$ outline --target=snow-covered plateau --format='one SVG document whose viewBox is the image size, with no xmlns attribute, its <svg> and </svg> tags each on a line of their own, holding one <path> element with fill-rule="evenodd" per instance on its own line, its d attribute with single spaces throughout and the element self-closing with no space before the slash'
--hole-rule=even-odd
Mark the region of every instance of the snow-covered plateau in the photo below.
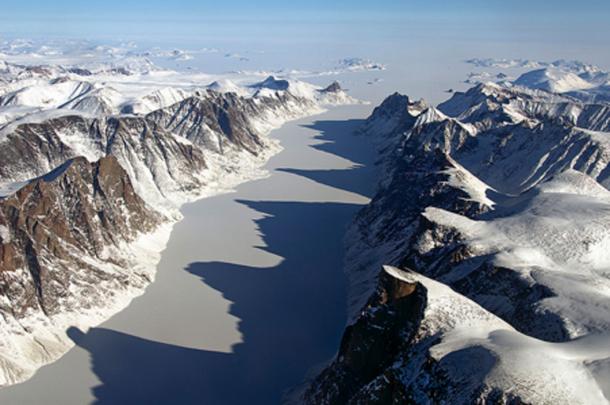
<svg viewBox="0 0 610 405">
<path fill-rule="evenodd" d="M 281 146 L 267 134 L 287 121 L 324 111 L 325 106 L 356 103 L 336 82 L 324 89 L 298 80 L 269 77 L 264 80 L 243 75 L 211 75 L 163 70 L 142 57 L 85 66 L 4 62 L 0 64 L 0 320 L 0 386 L 25 381 L 41 366 L 55 360 L 74 345 L 65 330 L 72 325 L 87 330 L 124 308 L 154 280 L 156 267 L 174 224 L 181 218 L 179 207 L 189 201 L 231 190 L 239 183 L 267 175 L 262 166 Z M 172 52 L 170 57 L 185 58 L 182 52 Z M 95 49 L 105 53 L 112 50 Z"/>
<path fill-rule="evenodd" d="M 464 83 L 471 84 L 477 84 L 492 81 L 507 85 L 513 85 L 534 89 L 538 89 L 553 93 L 564 94 L 588 103 L 605 102 L 610 101 L 610 76 L 608 72 L 597 66 L 579 61 L 558 60 L 553 62 L 536 61 L 517 59 L 513 60 L 507 59 L 474 59 L 465 62 L 480 68 L 501 69 L 493 74 L 487 71 L 471 72 Z M 520 73 L 515 76 L 515 71 Z"/>
<path fill-rule="evenodd" d="M 610 402 L 610 179 L 610 105 L 605 98 L 587 93 L 607 84 L 607 72 L 584 64 L 557 62 L 522 75 L 518 80 L 480 83 L 465 92 L 458 92 L 436 107 L 397 93 L 388 97 L 365 122 L 360 133 L 374 141 L 380 154 L 381 173 L 375 197 L 356 217 L 348 233 L 347 275 L 349 280 L 349 321 L 336 357 L 299 391 L 299 401 L 315 404 L 356 403 L 455 403 L 605 404 Z M 524 61 L 501 61 L 503 65 L 531 65 Z M 497 62 L 477 61 L 487 66 Z"/>
</svg>

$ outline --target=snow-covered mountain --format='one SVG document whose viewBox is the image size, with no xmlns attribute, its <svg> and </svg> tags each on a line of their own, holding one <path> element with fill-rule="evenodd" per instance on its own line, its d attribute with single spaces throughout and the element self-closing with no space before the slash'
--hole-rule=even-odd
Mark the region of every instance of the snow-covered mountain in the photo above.
<svg viewBox="0 0 610 405">
<path fill-rule="evenodd" d="M 556 93 L 564 93 L 574 91 L 591 89 L 594 85 L 573 72 L 563 70 L 554 68 L 545 68 L 528 72 L 520 76 L 515 82 L 515 84 L 531 88 L 540 89 Z"/>
<path fill-rule="evenodd" d="M 96 325 L 124 307 L 153 280 L 156 266 L 173 224 L 181 217 L 178 208 L 187 201 L 231 189 L 237 184 L 266 174 L 260 167 L 280 146 L 266 134 L 288 120 L 323 111 L 324 106 L 356 102 L 335 83 L 325 89 L 295 80 L 270 78 L 261 83 L 232 84 L 203 74 L 188 75 L 156 69 L 104 68 L 95 70 L 58 66 L 34 66 L 3 63 L 0 90 L 0 313 L 0 386 L 25 380 L 39 367 L 58 358 L 74 344 L 65 334 L 69 325 L 85 329 Z"/>
<path fill-rule="evenodd" d="M 476 67 L 489 68 L 500 68 L 507 69 L 518 68 L 537 69 L 547 67 L 557 68 L 578 73 L 588 70 L 598 70 L 598 67 L 578 60 L 569 60 L 561 59 L 553 61 L 546 61 L 527 59 L 490 58 L 472 58 L 465 61 L 467 63 Z"/>
<path fill-rule="evenodd" d="M 371 71 L 386 70 L 386 65 L 367 59 L 360 58 L 356 57 L 348 57 L 350 58 L 345 58 L 339 61 L 339 68 L 344 69 L 348 71 Z"/>
<path fill-rule="evenodd" d="M 435 107 L 396 93 L 386 99 L 365 122 L 361 133 L 375 141 L 381 157 L 382 173 L 375 196 L 356 218 L 348 234 L 347 275 L 349 279 L 349 321 L 336 358 L 301 390 L 300 400 L 307 403 L 451 403 L 455 404 L 496 403 L 575 404 L 608 403 L 610 399 L 610 256 L 606 253 L 610 244 L 610 126 L 610 105 L 602 101 L 588 102 L 563 94 L 513 84 L 479 84 Z"/>
<path fill-rule="evenodd" d="M 30 376 L 36 368 L 57 358 L 73 345 L 64 334 L 70 325 L 91 326 L 104 320 L 111 314 L 121 309 L 153 279 L 155 267 L 170 231 L 168 218 L 150 208 L 135 192 L 130 178 L 114 156 L 108 156 L 92 163 L 81 157 L 71 159 L 44 176 L 31 182 L 0 202 L 0 270 L 2 329 L 0 336 L 0 366 L 3 385 L 22 381 Z"/>
<path fill-rule="evenodd" d="M 579 70 L 571 69 L 564 69 L 553 67 L 546 68 L 524 73 L 514 81 L 515 85 L 536 89 L 540 89 L 551 92 L 566 94 L 584 101 L 594 102 L 595 101 L 610 101 L 610 75 L 606 72 L 594 67 L 586 67 Z"/>
<path fill-rule="evenodd" d="M 589 103 L 610 102 L 610 74 L 597 66 L 578 61 L 571 61 L 561 60 L 550 62 L 524 60 L 492 59 L 472 59 L 465 62 L 480 68 L 509 69 L 517 70 L 522 74 L 512 75 L 516 72 L 507 74 L 503 72 L 493 74 L 487 71 L 470 72 L 465 83 L 472 84 L 491 82 L 496 82 L 506 85 L 510 83 L 517 86 L 570 96 Z"/>
</svg>

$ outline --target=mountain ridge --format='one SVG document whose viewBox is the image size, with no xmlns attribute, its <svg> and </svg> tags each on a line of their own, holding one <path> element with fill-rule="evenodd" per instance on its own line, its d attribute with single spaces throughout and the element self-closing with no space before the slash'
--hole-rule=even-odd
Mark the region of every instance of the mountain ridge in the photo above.
<svg viewBox="0 0 610 405">
<path fill-rule="evenodd" d="M 415 104 L 406 96 L 393 94 L 374 110 L 359 132 L 377 144 L 381 174 L 374 198 L 357 215 L 348 232 L 346 268 L 349 285 L 348 322 L 337 356 L 320 372 L 305 383 L 296 402 L 332 404 L 345 403 L 428 403 L 432 402 L 471 403 L 607 403 L 609 391 L 603 374 L 610 368 L 609 352 L 603 343 L 610 332 L 608 261 L 603 252 L 610 240 L 607 230 L 609 132 L 590 130 L 586 126 L 607 130 L 607 105 L 602 102 L 589 103 L 564 95 L 501 84 L 480 84 L 434 108 L 422 102 Z"/>
<path fill-rule="evenodd" d="M 0 385 L 9 385 L 26 380 L 41 366 L 55 360 L 75 344 L 65 332 L 71 325 L 86 330 L 124 308 L 154 280 L 155 270 L 173 225 L 182 218 L 178 207 L 189 201 L 230 190 L 237 184 L 267 175 L 261 167 L 281 146 L 267 134 L 287 121 L 320 112 L 328 105 L 357 103 L 339 88 L 332 92 L 318 92 L 318 87 L 301 82 L 287 81 L 288 89 L 261 94 L 213 91 L 203 86 L 186 91 L 183 87 L 147 86 L 144 93 L 137 86 L 122 84 L 122 72 L 84 73 L 86 80 L 75 83 L 62 69 L 52 68 L 31 71 L 25 78 L 9 69 L 10 87 L 17 90 L 0 95 L 0 208 L 4 215 L 0 220 L 0 311 L 5 327 L 1 334 Z M 103 83 L 109 73 L 117 89 Z M 37 97 L 16 98 L 23 92 Z M 55 92 L 57 86 L 67 87 L 65 92 Z"/>
</svg>

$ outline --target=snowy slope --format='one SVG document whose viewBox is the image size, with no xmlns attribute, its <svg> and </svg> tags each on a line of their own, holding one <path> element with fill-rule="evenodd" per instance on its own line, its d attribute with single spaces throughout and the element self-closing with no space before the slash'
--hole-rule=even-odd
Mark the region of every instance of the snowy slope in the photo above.
<svg viewBox="0 0 610 405">
<path fill-rule="evenodd" d="M 472 257 L 483 256 L 496 266 L 513 270 L 530 283 L 543 286 L 551 292 L 551 296 L 534 303 L 537 313 L 556 313 L 562 321 L 569 337 L 573 338 L 610 331 L 610 276 L 608 272 L 610 261 L 607 253 L 610 243 L 610 193 L 589 177 L 576 171 L 569 170 L 538 186 L 524 198 L 520 198 L 517 208 L 512 208 L 513 202 L 503 202 L 511 208 L 497 207 L 499 215 L 480 222 L 430 206 L 423 214 L 426 219 L 443 227 L 454 229 L 460 234 Z M 455 281 L 459 276 L 448 273 L 443 277 Z M 503 210 L 510 210 L 510 215 L 502 216 Z"/>
<path fill-rule="evenodd" d="M 575 73 L 554 68 L 546 68 L 525 73 L 518 78 L 514 83 L 518 85 L 535 89 L 539 89 L 555 93 L 562 93 L 580 90 L 587 90 L 596 86 L 581 78 Z"/>
<path fill-rule="evenodd" d="M 214 91 L 221 93 L 227 93 L 232 92 L 238 95 L 244 96 L 248 95 L 248 91 L 238 85 L 234 82 L 228 79 L 221 79 L 216 81 L 215 81 L 208 85 L 207 88 Z"/>
<path fill-rule="evenodd" d="M 19 106 L 49 108 L 57 108 L 63 104 L 67 103 L 84 95 L 92 89 L 91 84 L 80 81 L 64 80 L 54 81 L 52 80 L 47 83 L 37 86 L 28 86 L 16 91 L 4 95 L 0 100 L 0 106 Z"/>
<path fill-rule="evenodd" d="M 495 390 L 509 393 L 527 403 L 538 404 L 556 404 L 560 403 L 583 404 L 603 403 L 607 401 L 592 372 L 591 362 L 601 361 L 610 365 L 610 347 L 607 343 L 610 333 L 559 343 L 551 343 L 532 338 L 517 331 L 505 322 L 443 284 L 412 272 L 386 267 L 386 272 L 406 283 L 420 283 L 426 288 L 427 303 L 417 340 L 422 341 L 429 337 L 440 337 L 440 341 L 429 348 L 430 357 L 445 371 L 452 384 L 460 384 L 466 389 L 451 398 L 452 403 L 468 403 L 478 395 L 475 389 L 468 393 L 468 385 L 464 380 L 469 381 L 475 388 L 485 387 L 479 397 L 484 398 Z"/>
<path fill-rule="evenodd" d="M 493 71 L 483 70 L 478 70 L 470 73 L 464 83 L 473 84 L 495 82 L 503 85 L 512 84 L 526 88 L 541 90 L 552 93 L 567 95 L 586 102 L 610 102 L 610 94 L 609 90 L 610 74 L 598 66 L 575 60 L 558 60 L 551 62 L 520 59 L 488 59 L 474 58 L 465 62 L 481 69 L 489 69 Z"/>
<path fill-rule="evenodd" d="M 609 88 L 610 78 L 610 74 L 596 67 L 587 65 L 567 66 L 560 65 L 557 67 L 553 66 L 524 73 L 513 82 L 515 85 L 557 93 L 566 94 L 584 101 L 597 101 L 606 102 L 610 101 L 610 93 Z"/>
</svg>

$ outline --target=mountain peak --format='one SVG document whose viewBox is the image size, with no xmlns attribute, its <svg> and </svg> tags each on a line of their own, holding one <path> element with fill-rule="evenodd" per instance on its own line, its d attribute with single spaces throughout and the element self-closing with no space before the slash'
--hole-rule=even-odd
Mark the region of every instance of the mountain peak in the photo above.
<svg viewBox="0 0 610 405">
<path fill-rule="evenodd" d="M 289 81 L 284 79 L 277 79 L 275 76 L 271 75 L 261 82 L 255 83 L 250 87 L 256 88 L 260 88 L 258 89 L 264 88 L 277 91 L 287 91 L 290 86 Z"/>
<path fill-rule="evenodd" d="M 534 89 L 538 89 L 556 93 L 563 93 L 573 91 L 590 89 L 595 86 L 588 82 L 575 73 L 563 70 L 553 67 L 549 67 L 540 69 L 525 73 L 518 78 L 513 84 Z"/>
<path fill-rule="evenodd" d="M 336 93 L 343 90 L 339 82 L 337 81 L 335 81 L 325 88 L 321 90 L 320 91 L 324 93 Z"/>
</svg>

